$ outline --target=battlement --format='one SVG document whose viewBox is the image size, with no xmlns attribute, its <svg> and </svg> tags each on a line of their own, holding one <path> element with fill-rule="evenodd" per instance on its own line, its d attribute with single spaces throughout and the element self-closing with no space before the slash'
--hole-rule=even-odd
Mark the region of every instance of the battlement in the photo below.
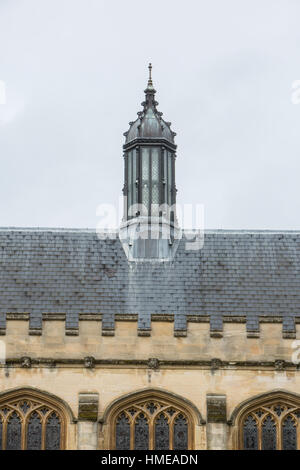
<svg viewBox="0 0 300 470">
<path fill-rule="evenodd" d="M 293 343 L 295 338 L 300 338 L 299 327 L 300 319 L 296 318 L 294 332 L 287 331 L 281 317 L 258 317 L 258 328 L 251 331 L 245 317 L 223 317 L 217 327 L 208 316 L 187 316 L 185 328 L 178 329 L 173 315 L 152 315 L 150 328 L 143 329 L 138 321 L 138 315 L 116 315 L 114 329 L 106 329 L 101 315 L 80 315 L 78 329 L 66 329 L 66 318 L 64 314 L 44 315 L 41 330 L 30 330 L 29 314 L 22 314 L 6 314 L 6 327 L 1 329 L 1 340 L 6 346 L 6 364 L 26 366 L 26 357 L 31 365 L 57 366 L 61 365 L 74 367 L 80 365 L 90 368 L 103 365 L 107 366 L 164 367 L 202 367 L 209 368 L 232 367 L 296 367 L 291 360 L 295 350 Z"/>
</svg>

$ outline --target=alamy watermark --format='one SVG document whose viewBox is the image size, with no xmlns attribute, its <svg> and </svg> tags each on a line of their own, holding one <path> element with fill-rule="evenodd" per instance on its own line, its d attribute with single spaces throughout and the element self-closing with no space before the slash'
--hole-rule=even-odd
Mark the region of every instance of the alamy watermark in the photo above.
<svg viewBox="0 0 300 470">
<path fill-rule="evenodd" d="M 118 208 L 115 204 L 99 204 L 96 211 L 96 215 L 98 219 L 96 230 L 97 234 L 100 239 L 115 239 L 119 234 L 119 228 L 121 224 L 124 238 L 137 239 L 158 239 L 158 238 L 179 240 L 184 236 L 186 250 L 199 250 L 203 248 L 204 242 L 204 204 L 176 204 L 175 206 L 152 204 L 149 213 L 146 206 L 142 204 L 134 204 L 128 208 L 128 217 L 120 223 L 121 216 L 124 212 L 124 206 L 127 207 L 127 198 L 119 198 Z M 138 221 L 138 229 L 133 231 L 132 226 L 132 220 Z M 124 235 L 124 230 L 129 236 Z"/>
<path fill-rule="evenodd" d="M 292 89 L 291 100 L 292 104 L 300 104 L 300 80 L 295 80 L 292 84 Z"/>
<path fill-rule="evenodd" d="M 4 81 L 2 80 L 0 80 L 0 105 L 5 105 L 6 103 L 6 85 Z"/>
<path fill-rule="evenodd" d="M 6 343 L 4 341 L 0 340 L 0 364 L 5 364 L 6 362 Z"/>
<path fill-rule="evenodd" d="M 291 358 L 293 364 L 298 365 L 300 362 L 300 340 L 296 340 L 292 342 L 291 346 L 294 351 Z"/>
</svg>

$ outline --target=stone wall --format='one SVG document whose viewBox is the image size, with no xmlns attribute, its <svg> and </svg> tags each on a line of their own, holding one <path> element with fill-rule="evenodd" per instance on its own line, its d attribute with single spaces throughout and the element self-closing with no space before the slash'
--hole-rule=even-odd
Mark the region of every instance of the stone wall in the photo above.
<svg viewBox="0 0 300 470">
<path fill-rule="evenodd" d="M 219 336 L 211 335 L 209 321 L 188 321 L 187 336 L 174 336 L 174 324 L 168 317 L 161 321 L 152 321 L 150 336 L 139 336 L 137 321 L 116 321 L 114 336 L 102 336 L 100 319 L 79 321 L 79 335 L 67 335 L 63 319 L 44 320 L 41 335 L 29 335 L 29 320 L 23 316 L 7 318 L 6 332 L 0 338 L 6 349 L 6 354 L 1 363 L 0 378 L 0 392 L 23 387 L 32 387 L 57 396 L 69 405 L 75 418 L 68 423 L 67 445 L 68 449 L 109 448 L 109 427 L 104 418 L 105 412 L 112 402 L 134 392 L 150 389 L 167 391 L 190 402 L 201 412 L 202 423 L 195 423 L 195 448 L 234 448 L 236 444 L 236 428 L 228 422 L 234 410 L 244 401 L 256 395 L 280 389 L 294 394 L 300 389 L 300 379 L 298 367 L 292 360 L 294 338 L 286 338 L 282 333 L 282 324 L 278 322 L 261 322 L 259 335 L 248 338 L 244 322 L 225 322 Z M 299 325 L 296 325 L 296 337 L 299 337 Z"/>
</svg>

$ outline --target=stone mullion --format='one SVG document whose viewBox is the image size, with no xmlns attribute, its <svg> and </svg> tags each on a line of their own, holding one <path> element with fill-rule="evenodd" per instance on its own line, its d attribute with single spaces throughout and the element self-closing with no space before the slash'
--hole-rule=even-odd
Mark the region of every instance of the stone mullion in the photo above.
<svg viewBox="0 0 300 470">
<path fill-rule="evenodd" d="M 46 446 L 46 417 L 43 417 L 42 420 L 42 428 L 41 445 L 41 449 L 44 450 L 45 450 Z M 61 443 L 60 444 L 61 446 Z"/>
<path fill-rule="evenodd" d="M 257 424 L 258 430 L 258 450 L 262 450 L 262 419 L 260 419 L 258 425 Z"/>
<path fill-rule="evenodd" d="M 21 449 L 24 450 L 26 449 L 26 438 L 28 431 L 28 419 L 30 415 L 30 413 L 27 418 L 26 420 L 19 412 L 19 415 L 21 419 Z"/>
<path fill-rule="evenodd" d="M 135 445 L 135 418 L 133 419 L 131 419 L 130 426 L 130 450 L 134 450 L 135 447 L 134 443 Z"/>
<path fill-rule="evenodd" d="M 7 446 L 7 417 L 5 417 L 4 419 L 3 417 L 3 422 L 2 427 L 3 425 L 2 432 L 2 449 L 5 450 Z"/>
<path fill-rule="evenodd" d="M 148 420 L 149 434 L 149 450 L 154 450 L 155 446 L 154 429 L 154 419 L 148 416 L 147 415 Z"/>
<path fill-rule="evenodd" d="M 275 418 L 276 434 L 276 442 L 277 450 L 282 450 L 282 420 L 281 418 L 277 418 L 276 420 Z"/>
<path fill-rule="evenodd" d="M 169 442 L 170 442 L 169 446 L 170 450 L 173 450 L 174 448 L 174 436 L 175 420 L 179 413 L 180 412 L 176 412 L 170 419 L 169 424 Z"/>
</svg>

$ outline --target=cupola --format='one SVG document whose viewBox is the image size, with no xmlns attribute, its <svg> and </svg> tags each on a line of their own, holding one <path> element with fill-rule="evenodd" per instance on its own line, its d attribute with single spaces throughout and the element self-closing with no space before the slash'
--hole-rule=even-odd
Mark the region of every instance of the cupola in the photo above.
<svg viewBox="0 0 300 470">
<path fill-rule="evenodd" d="M 145 101 L 141 102 L 143 109 L 137 113 L 137 119 L 129 123 L 129 130 L 124 133 L 125 142 L 123 146 L 124 156 L 124 185 L 123 189 L 124 199 L 124 211 L 122 229 L 127 228 L 129 234 L 125 238 L 130 238 L 129 232 L 140 238 L 144 238 L 143 242 L 133 244 L 129 242 L 129 246 L 136 246 L 132 251 L 140 250 L 143 245 L 142 251 L 147 258 L 146 252 L 150 250 L 156 258 L 162 254 L 162 243 L 154 243 L 153 236 L 159 239 L 167 239 L 171 246 L 174 238 L 174 228 L 176 224 L 176 215 L 175 211 L 176 197 L 175 170 L 176 146 L 174 139 L 176 134 L 171 129 L 171 123 L 162 119 L 163 113 L 157 110 L 158 103 L 155 99 L 156 90 L 153 85 L 152 76 L 152 65 L 149 63 L 149 74 L 147 86 L 145 90 Z"/>
</svg>

